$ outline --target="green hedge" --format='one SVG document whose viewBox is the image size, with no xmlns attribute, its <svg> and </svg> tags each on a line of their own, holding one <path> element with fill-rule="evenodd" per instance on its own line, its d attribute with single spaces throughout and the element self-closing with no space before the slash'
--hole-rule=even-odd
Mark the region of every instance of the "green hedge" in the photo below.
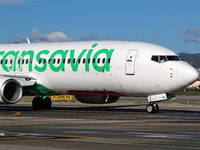
<svg viewBox="0 0 200 150">
<path fill-rule="evenodd" d="M 185 95 L 183 96 L 188 95 L 200 96 L 200 89 L 186 89 L 180 92 L 176 93 L 176 95 Z"/>
</svg>

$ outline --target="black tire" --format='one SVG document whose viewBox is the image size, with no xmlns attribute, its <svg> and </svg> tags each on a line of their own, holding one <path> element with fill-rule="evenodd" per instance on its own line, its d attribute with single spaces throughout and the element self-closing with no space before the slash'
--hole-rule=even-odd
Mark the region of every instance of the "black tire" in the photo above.
<svg viewBox="0 0 200 150">
<path fill-rule="evenodd" d="M 159 106 L 156 104 L 154 104 L 155 109 L 154 113 L 157 113 L 159 110 Z"/>
<path fill-rule="evenodd" d="M 48 97 L 46 97 L 46 98 L 42 100 L 42 108 L 45 110 L 49 110 L 51 107 L 52 103 L 50 98 Z"/>
<path fill-rule="evenodd" d="M 155 112 L 155 108 L 153 104 L 148 104 L 146 108 L 147 112 L 150 113 L 154 113 Z"/>
<path fill-rule="evenodd" d="M 33 102 L 32 100 L 32 105 L 33 109 L 37 110 L 41 110 L 42 108 L 42 98 L 40 97 L 34 97 Z"/>
</svg>

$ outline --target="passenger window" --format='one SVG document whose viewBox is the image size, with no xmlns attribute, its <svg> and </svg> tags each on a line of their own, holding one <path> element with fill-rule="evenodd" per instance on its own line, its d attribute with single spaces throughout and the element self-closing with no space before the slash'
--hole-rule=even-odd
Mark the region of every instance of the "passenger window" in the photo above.
<svg viewBox="0 0 200 150">
<path fill-rule="evenodd" d="M 81 60 L 79 57 L 78 62 L 79 65 L 81 61 Z"/>
<path fill-rule="evenodd" d="M 167 60 L 165 56 L 160 56 L 160 63 L 166 62 Z"/>
<path fill-rule="evenodd" d="M 68 64 L 70 64 L 70 59 L 68 59 Z"/>
<path fill-rule="evenodd" d="M 93 59 L 92 61 L 93 65 L 95 63 L 95 59 Z"/>
<path fill-rule="evenodd" d="M 26 64 L 28 64 L 28 59 L 26 59 Z"/>
<path fill-rule="evenodd" d="M 49 65 L 51 63 L 51 59 L 49 59 L 48 62 Z"/>
<path fill-rule="evenodd" d="M 97 61 L 98 65 L 100 62 L 100 58 L 98 58 Z"/>
<path fill-rule="evenodd" d="M 18 59 L 17 63 L 20 64 L 20 61 L 22 60 Z"/>
<path fill-rule="evenodd" d="M 88 62 L 89 65 L 90 62 L 90 57 L 87 62 Z"/>
<path fill-rule="evenodd" d="M 60 63 L 60 59 L 58 59 L 57 62 L 58 65 Z"/>
<path fill-rule="evenodd" d="M 22 63 L 23 65 L 25 60 L 23 59 L 22 59 Z M 41 62 L 41 58 L 39 61 L 39 65 Z"/>
<path fill-rule="evenodd" d="M 53 59 L 53 64 L 55 64 L 56 60 L 57 59 Z"/>
<path fill-rule="evenodd" d="M 33 60 L 31 58 L 30 60 L 30 64 L 32 64 Z"/>
<path fill-rule="evenodd" d="M 84 65 L 86 60 L 86 59 L 84 57 L 83 62 Z"/>
<path fill-rule="evenodd" d="M 44 65 L 46 63 L 46 59 L 44 59 L 43 61 Z"/>
<path fill-rule="evenodd" d="M 108 62 L 109 64 L 111 59 L 109 58 L 108 58 Z"/>
<path fill-rule="evenodd" d="M 8 60 L 6 58 L 5 63 L 6 65 L 8 61 Z"/>
<path fill-rule="evenodd" d="M 1 59 L 0 63 L 2 64 L 3 63 L 3 59 Z"/>
<path fill-rule="evenodd" d="M 65 64 L 65 59 L 63 59 L 62 63 Z"/>
<path fill-rule="evenodd" d="M 73 59 L 73 64 L 75 64 L 76 60 L 77 59 Z"/>
<path fill-rule="evenodd" d="M 13 61 L 13 60 L 11 58 L 10 63 L 11 65 Z"/>
<path fill-rule="evenodd" d="M 102 63 L 105 63 L 105 58 L 103 58 Z"/>
</svg>

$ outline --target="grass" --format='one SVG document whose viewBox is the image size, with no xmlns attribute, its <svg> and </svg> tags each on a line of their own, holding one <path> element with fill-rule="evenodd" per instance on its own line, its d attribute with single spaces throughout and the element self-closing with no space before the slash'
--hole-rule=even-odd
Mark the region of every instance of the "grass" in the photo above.
<svg viewBox="0 0 200 150">
<path fill-rule="evenodd" d="M 200 89 L 186 89 L 186 90 L 176 93 L 176 95 L 185 96 L 200 96 Z"/>
</svg>

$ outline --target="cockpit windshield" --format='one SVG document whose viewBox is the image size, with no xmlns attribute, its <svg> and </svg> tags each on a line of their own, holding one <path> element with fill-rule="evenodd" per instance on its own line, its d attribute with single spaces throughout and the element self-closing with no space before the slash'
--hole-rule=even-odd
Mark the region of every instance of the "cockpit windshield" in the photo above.
<svg viewBox="0 0 200 150">
<path fill-rule="evenodd" d="M 153 55 L 151 59 L 151 60 L 159 63 L 163 63 L 167 61 L 180 61 L 181 59 L 176 55 L 166 55 L 168 56 L 160 55 Z"/>
</svg>

